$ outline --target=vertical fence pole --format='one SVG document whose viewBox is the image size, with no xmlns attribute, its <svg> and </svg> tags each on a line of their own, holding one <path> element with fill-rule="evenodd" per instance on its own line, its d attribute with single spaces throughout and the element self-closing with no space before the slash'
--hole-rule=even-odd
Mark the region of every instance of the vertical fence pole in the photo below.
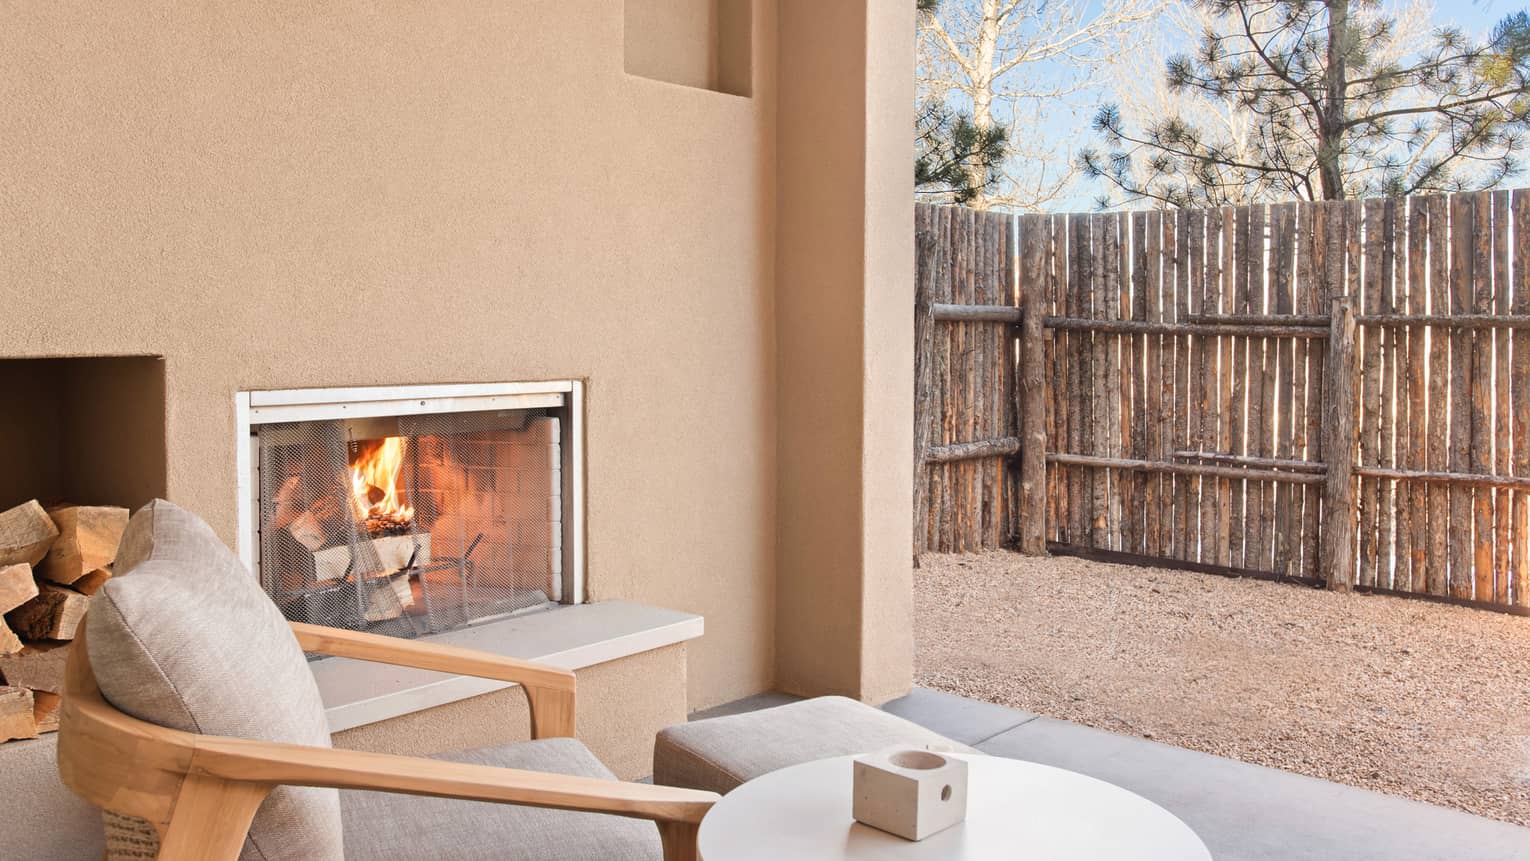
<svg viewBox="0 0 1530 861">
<path fill-rule="evenodd" d="M 933 420 L 934 388 L 938 384 L 932 369 L 935 329 L 935 322 L 931 316 L 932 294 L 936 283 L 935 267 L 942 251 L 938 242 L 938 209 L 918 205 L 915 210 L 916 274 L 915 336 L 914 449 L 913 455 L 914 497 L 913 556 L 917 559 L 926 549 L 930 503 L 929 498 L 932 472 L 925 462 L 926 450 L 930 443 L 930 427 Z"/>
<path fill-rule="evenodd" d="M 1044 307 L 1042 291 L 1041 248 L 1038 242 L 1043 223 L 1040 218 L 1022 220 L 1020 237 L 1022 256 L 1020 357 L 1019 420 L 1021 425 L 1019 550 L 1022 554 L 1037 556 L 1046 555 L 1045 534 L 1047 510 L 1045 471 L 1046 433 L 1046 391 L 1043 373 L 1045 363 L 1043 325 Z"/>
<path fill-rule="evenodd" d="M 1355 323 L 1350 298 L 1341 297 L 1334 300 L 1324 373 L 1324 436 L 1322 448 L 1327 464 L 1319 563 L 1330 589 L 1348 591 L 1353 583 L 1355 572 L 1356 495 L 1353 473 L 1355 453 L 1355 385 L 1354 352 Z"/>
</svg>

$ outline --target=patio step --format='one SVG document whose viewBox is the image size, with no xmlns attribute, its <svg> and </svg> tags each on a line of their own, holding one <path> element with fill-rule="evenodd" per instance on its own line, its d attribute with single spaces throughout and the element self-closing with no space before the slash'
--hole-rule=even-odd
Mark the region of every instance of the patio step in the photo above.
<svg viewBox="0 0 1530 861">
<path fill-rule="evenodd" d="M 1038 718 L 975 746 L 988 754 L 1029 760 L 1081 772 L 1132 790 L 1175 813 L 1196 831 L 1219 861 L 1294 861 L 1298 859 L 1353 859 L 1357 861 L 1432 861 L 1446 859 L 1530 859 L 1530 830 L 1450 809 L 1049 718 Z"/>
</svg>

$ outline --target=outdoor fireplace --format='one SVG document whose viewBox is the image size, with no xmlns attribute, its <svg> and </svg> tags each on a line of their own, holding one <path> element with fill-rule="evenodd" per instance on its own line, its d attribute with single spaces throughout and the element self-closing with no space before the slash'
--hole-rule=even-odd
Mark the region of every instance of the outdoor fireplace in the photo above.
<svg viewBox="0 0 1530 861">
<path fill-rule="evenodd" d="M 445 631 L 562 602 L 578 603 L 582 586 L 579 384 L 566 382 L 248 393 L 240 395 L 242 478 L 251 492 L 241 495 L 242 552 L 266 590 L 290 620 L 409 637 Z"/>
</svg>

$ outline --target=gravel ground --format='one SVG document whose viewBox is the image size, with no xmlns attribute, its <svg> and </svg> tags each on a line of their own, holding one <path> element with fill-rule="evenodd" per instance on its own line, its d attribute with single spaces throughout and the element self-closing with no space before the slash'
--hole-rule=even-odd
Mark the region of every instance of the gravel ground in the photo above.
<svg viewBox="0 0 1530 861">
<path fill-rule="evenodd" d="M 1041 559 L 995 553 L 979 555 L 925 556 L 915 582 L 918 684 L 1104 729 L 1452 807 L 1517 824 L 1530 825 L 1530 618 L 1382 596 L 1344 595 L 1290 585 L 1062 558 Z"/>
</svg>

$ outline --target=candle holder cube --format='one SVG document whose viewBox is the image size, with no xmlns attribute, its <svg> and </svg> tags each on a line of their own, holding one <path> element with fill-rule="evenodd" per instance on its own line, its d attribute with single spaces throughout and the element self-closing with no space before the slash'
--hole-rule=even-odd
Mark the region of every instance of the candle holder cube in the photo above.
<svg viewBox="0 0 1530 861">
<path fill-rule="evenodd" d="M 853 764 L 853 818 L 861 823 L 912 841 L 919 841 L 965 820 L 967 800 L 968 766 L 964 759 L 930 751 L 899 748 L 856 757 Z"/>
</svg>

